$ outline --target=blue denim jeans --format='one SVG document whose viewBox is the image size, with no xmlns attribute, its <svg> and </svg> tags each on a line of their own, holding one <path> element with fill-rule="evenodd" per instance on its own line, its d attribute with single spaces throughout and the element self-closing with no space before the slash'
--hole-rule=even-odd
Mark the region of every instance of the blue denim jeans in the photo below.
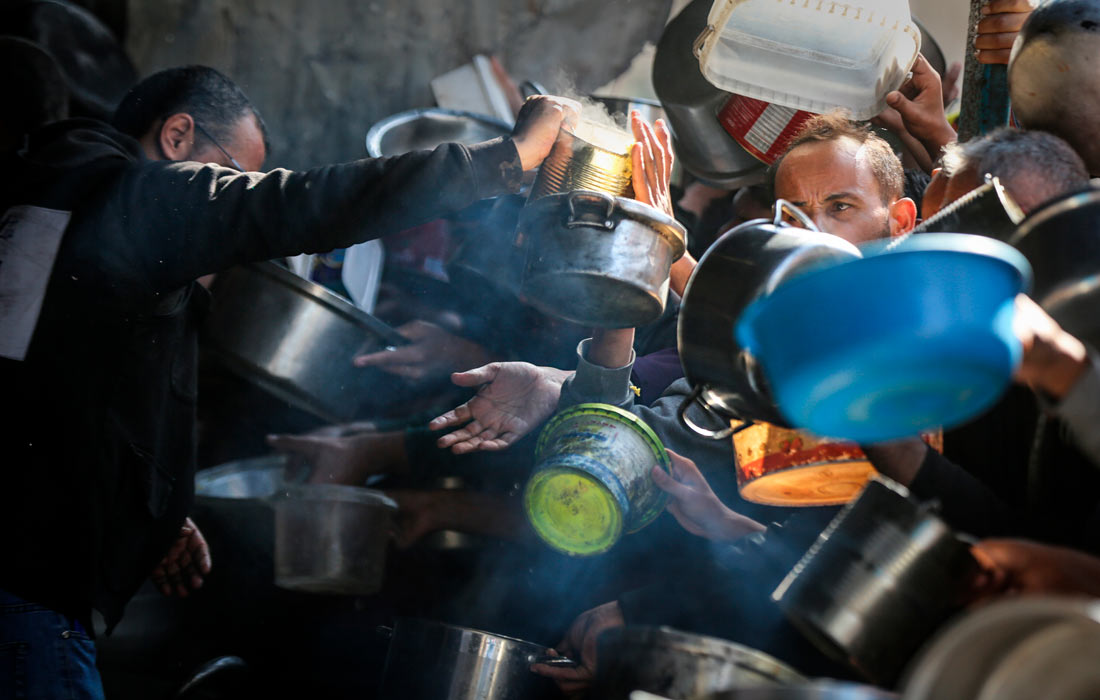
<svg viewBox="0 0 1100 700">
<path fill-rule="evenodd" d="M 0 589 L 0 697 L 4 700 L 103 700 L 104 696 L 99 674 L 95 665 L 95 643 L 79 623 L 48 608 L 23 600 Z"/>
</svg>

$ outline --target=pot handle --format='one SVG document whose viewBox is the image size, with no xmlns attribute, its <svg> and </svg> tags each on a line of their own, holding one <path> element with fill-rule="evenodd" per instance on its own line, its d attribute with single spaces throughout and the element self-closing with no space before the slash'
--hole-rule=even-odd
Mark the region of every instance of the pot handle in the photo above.
<svg viewBox="0 0 1100 700">
<path fill-rule="evenodd" d="M 709 37 L 716 32 L 716 27 L 713 25 L 707 25 L 693 42 L 692 47 L 693 56 L 697 59 L 701 56 L 704 46 Z"/>
<path fill-rule="evenodd" d="M 774 205 L 773 220 L 772 222 L 774 226 L 778 226 L 782 223 L 783 213 L 788 214 L 797 220 L 805 229 L 816 232 L 821 232 L 816 225 L 803 211 L 793 204 L 786 200 L 782 199 L 777 199 Z"/>
<path fill-rule="evenodd" d="M 545 654 L 539 655 L 533 654 L 527 657 L 528 664 L 539 664 L 554 667 L 577 668 L 580 664 L 576 661 L 568 657 Z"/>
<path fill-rule="evenodd" d="M 716 416 L 707 403 L 700 398 L 705 385 L 700 385 L 695 387 L 690 395 L 684 399 L 678 410 L 678 417 L 681 423 L 690 430 L 698 435 L 708 439 L 717 440 L 725 439 L 753 425 L 753 421 L 747 419 L 736 426 L 731 425 L 720 430 L 715 430 L 698 425 L 687 416 L 687 410 L 692 404 L 696 404 L 708 415 L 721 420 L 721 416 Z"/>
<path fill-rule="evenodd" d="M 615 199 L 606 193 L 583 190 L 577 190 L 570 193 L 567 200 L 569 213 L 566 223 L 567 228 L 587 227 L 600 228 L 610 231 L 615 228 L 615 222 L 610 218 L 615 208 Z"/>
</svg>

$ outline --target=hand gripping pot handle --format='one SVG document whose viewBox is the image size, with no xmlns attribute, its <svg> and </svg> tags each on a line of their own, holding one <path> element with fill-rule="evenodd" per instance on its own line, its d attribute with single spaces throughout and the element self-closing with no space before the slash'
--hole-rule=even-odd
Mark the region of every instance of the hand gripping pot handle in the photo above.
<svg viewBox="0 0 1100 700">
<path fill-rule="evenodd" d="M 716 430 L 700 426 L 687 416 L 687 410 L 692 404 L 696 405 L 709 416 L 713 416 L 719 422 L 727 422 L 712 411 L 709 405 L 701 396 L 706 385 L 701 385 L 694 388 L 691 394 L 683 400 L 678 410 L 678 416 L 681 423 L 691 431 L 702 437 L 714 440 L 725 439 L 753 425 L 753 421 L 749 420 L 742 422 L 736 426 L 731 425 L 720 430 Z"/>
<path fill-rule="evenodd" d="M 606 193 L 584 190 L 578 190 L 570 193 L 567 200 L 568 208 L 567 228 L 589 227 L 602 229 L 610 231 L 615 229 L 615 223 L 611 218 L 616 205 L 614 198 Z"/>
</svg>

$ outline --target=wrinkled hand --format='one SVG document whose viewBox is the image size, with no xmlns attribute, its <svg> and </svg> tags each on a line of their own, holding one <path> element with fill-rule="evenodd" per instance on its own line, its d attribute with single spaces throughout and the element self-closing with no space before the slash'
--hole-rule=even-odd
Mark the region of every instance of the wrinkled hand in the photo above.
<svg viewBox="0 0 1100 700">
<path fill-rule="evenodd" d="M 652 468 L 652 476 L 657 486 L 670 496 L 666 508 L 687 532 L 716 541 L 730 541 L 763 529 L 762 525 L 730 509 L 719 500 L 696 465 L 690 460 L 669 450 L 672 463 L 672 474 L 665 473 L 658 465 Z"/>
<path fill-rule="evenodd" d="M 631 151 L 632 165 L 632 184 L 635 200 L 647 204 L 673 217 L 672 200 L 670 190 L 670 181 L 674 157 L 671 144 L 671 135 L 663 119 L 658 119 L 653 128 L 643 120 L 637 111 L 631 111 L 631 125 L 635 140 Z"/>
<path fill-rule="evenodd" d="M 211 558 L 209 548 L 202 534 L 190 518 L 186 518 L 175 541 L 165 556 L 151 574 L 151 580 L 163 595 L 186 598 L 190 592 L 201 588 L 204 582 L 203 577 L 211 571 Z"/>
<path fill-rule="evenodd" d="M 1016 296 L 1013 329 L 1023 348 L 1023 359 L 1015 374 L 1016 380 L 1029 386 L 1034 390 L 1043 392 L 1056 400 L 1065 396 L 1088 367 L 1088 353 L 1085 344 L 1067 332 L 1036 303 L 1024 294 Z"/>
<path fill-rule="evenodd" d="M 465 403 L 429 422 L 431 431 L 463 426 L 437 439 L 439 448 L 450 448 L 456 455 L 481 450 L 502 450 L 517 441 L 552 415 L 556 408 L 564 381 L 572 373 L 549 367 L 538 367 L 529 363 L 515 362 L 496 362 L 451 376 L 456 385 L 466 387 L 480 387 L 476 396 Z"/>
<path fill-rule="evenodd" d="M 308 483 L 332 483 L 348 485 L 361 485 L 369 475 L 403 470 L 404 465 L 401 460 L 404 455 L 404 433 L 400 431 L 377 432 L 373 431 L 350 435 L 303 434 L 299 435 L 280 434 L 267 436 L 267 443 L 273 448 L 291 457 L 292 466 L 298 459 L 309 468 Z M 287 471 L 294 472 L 293 466 Z"/>
<path fill-rule="evenodd" d="M 523 170 L 530 170 L 540 165 L 550 151 L 562 126 L 575 126 L 580 112 L 580 103 L 569 98 L 541 95 L 534 95 L 526 101 L 517 116 L 511 137 L 519 153 Z"/>
<path fill-rule="evenodd" d="M 975 40 L 976 54 L 979 62 L 985 64 L 1003 64 L 1007 65 L 1015 38 L 1031 13 L 1039 4 L 1039 0 L 990 0 L 981 10 L 984 16 L 978 25 Z"/>
<path fill-rule="evenodd" d="M 544 664 L 535 664 L 530 669 L 536 673 L 554 679 L 563 693 L 571 695 L 583 693 L 591 683 L 595 675 L 597 660 L 597 641 L 600 634 L 608 629 L 625 626 L 625 622 L 620 605 L 616 600 L 596 607 L 583 613 L 574 621 L 565 637 L 556 647 L 556 651 L 571 658 L 580 664 L 574 668 L 548 666 Z"/>
<path fill-rule="evenodd" d="M 956 139 L 956 134 L 945 116 L 940 76 L 922 55 L 918 55 L 911 78 L 896 91 L 890 93 L 886 96 L 887 108 L 876 117 L 873 122 L 890 130 L 899 136 L 907 148 L 914 156 L 921 168 L 930 173 L 934 161 L 938 159 L 943 147 Z"/>
<path fill-rule="evenodd" d="M 1017 594 L 1051 594 L 1100 596 L 1100 559 L 1079 551 L 1022 540 L 1008 539 L 992 539 L 981 541 L 971 549 L 983 571 L 977 586 L 978 601 L 983 602 L 989 598 Z"/>
<path fill-rule="evenodd" d="M 488 351 L 479 344 L 453 334 L 433 323 L 417 320 L 399 327 L 398 332 L 411 340 L 411 344 L 355 357 L 353 363 L 358 367 L 376 367 L 384 371 L 415 381 L 424 381 L 442 377 L 460 369 L 484 364 L 492 359 Z"/>
</svg>

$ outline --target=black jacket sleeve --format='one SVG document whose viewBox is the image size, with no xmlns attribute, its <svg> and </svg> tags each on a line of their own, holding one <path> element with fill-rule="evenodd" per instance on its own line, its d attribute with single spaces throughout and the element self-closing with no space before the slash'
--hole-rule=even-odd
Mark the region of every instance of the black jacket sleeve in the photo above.
<svg viewBox="0 0 1100 700">
<path fill-rule="evenodd" d="M 211 164 L 145 162 L 128 169 L 93 214 L 100 235 L 89 238 L 82 259 L 98 260 L 103 282 L 122 298 L 133 294 L 170 291 L 196 278 L 241 263 L 303 253 L 327 251 L 407 229 L 459 209 L 480 198 L 517 188 L 522 171 L 513 141 L 503 138 L 468 147 L 454 143 L 390 158 L 370 159 L 298 172 L 277 169 L 266 173 L 241 173 Z"/>
<path fill-rule="evenodd" d="M 980 537 L 1011 534 L 1017 532 L 1020 516 L 1019 511 L 1011 507 L 975 477 L 931 448 L 927 448 L 925 457 L 909 488 L 913 495 L 922 500 L 936 500 L 940 503 L 943 519 L 955 529 Z"/>
</svg>

